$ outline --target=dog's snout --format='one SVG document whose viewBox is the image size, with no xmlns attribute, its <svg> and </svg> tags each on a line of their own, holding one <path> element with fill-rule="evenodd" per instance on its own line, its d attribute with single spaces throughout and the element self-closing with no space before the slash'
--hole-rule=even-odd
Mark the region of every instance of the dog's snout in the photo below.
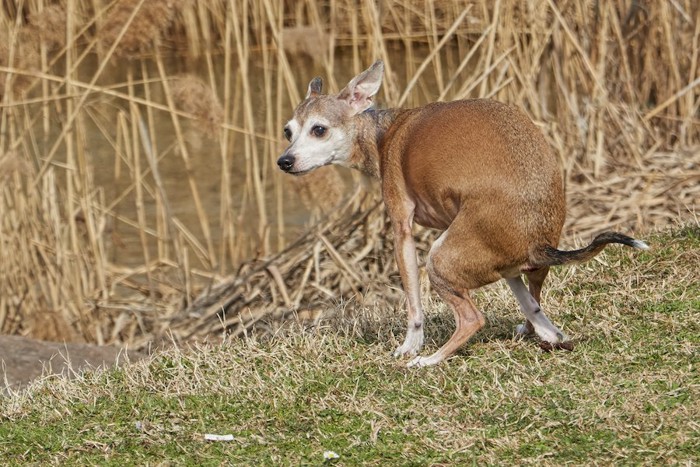
<svg viewBox="0 0 700 467">
<path fill-rule="evenodd" d="M 285 154 L 278 159 L 277 164 L 282 171 L 289 172 L 292 168 L 293 166 L 295 161 L 295 157 L 293 155 Z"/>
</svg>

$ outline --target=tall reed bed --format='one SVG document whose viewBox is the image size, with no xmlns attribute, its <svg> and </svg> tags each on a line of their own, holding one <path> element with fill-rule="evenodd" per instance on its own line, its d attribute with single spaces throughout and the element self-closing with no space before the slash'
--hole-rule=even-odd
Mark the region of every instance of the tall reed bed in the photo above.
<svg viewBox="0 0 700 467">
<path fill-rule="evenodd" d="M 665 224 L 697 208 L 700 129 L 700 5 L 692 0 L 670 2 L 555 0 L 390 1 L 304 0 L 300 2 L 152 0 L 18 0 L 0 12 L 0 331 L 48 338 L 142 345 L 171 329 L 185 329 L 181 335 L 205 334 L 231 318 L 245 331 L 244 309 L 256 323 L 269 314 L 339 297 L 333 289 L 368 295 L 367 282 L 384 283 L 391 269 L 381 209 L 366 210 L 374 202 L 358 196 L 338 211 L 358 176 L 330 168 L 300 179 L 283 178 L 273 163 L 284 146 L 279 132 L 313 75 L 325 76 L 327 89 L 336 90 L 375 59 L 384 59 L 387 74 L 379 101 L 386 106 L 412 106 L 435 100 L 488 96 L 522 106 L 541 127 L 559 155 L 570 198 L 569 238 L 611 226 L 626 229 Z M 324 219 L 316 235 L 294 243 L 303 226 Z M 230 293 L 206 300 L 207 290 Z M 274 262 L 254 262 L 284 251 Z"/>
</svg>

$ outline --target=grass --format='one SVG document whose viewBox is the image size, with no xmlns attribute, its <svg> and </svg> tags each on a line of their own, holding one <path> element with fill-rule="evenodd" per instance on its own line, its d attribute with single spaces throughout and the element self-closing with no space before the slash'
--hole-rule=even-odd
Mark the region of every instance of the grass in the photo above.
<svg viewBox="0 0 700 467">
<path fill-rule="evenodd" d="M 513 341 L 511 328 L 520 320 L 514 301 L 500 284 L 478 292 L 477 301 L 487 314 L 488 324 L 457 356 L 434 368 L 411 370 L 389 355 L 403 334 L 404 313 L 367 310 L 360 317 L 331 320 L 312 330 L 288 329 L 269 339 L 240 339 L 167 350 L 115 370 L 88 372 L 72 380 L 54 376 L 35 383 L 25 392 L 0 400 L 0 455 L 10 462 L 124 465 L 158 463 L 322 465 L 325 449 L 339 453 L 338 465 L 380 464 L 423 465 L 504 464 L 693 464 L 700 453 L 700 373 L 697 366 L 700 341 L 700 226 L 694 225 L 646 237 L 652 247 L 647 253 L 611 247 L 595 262 L 554 272 L 544 299 L 550 317 L 578 342 L 574 352 L 543 353 L 533 340 Z M 453 330 L 449 311 L 428 299 L 427 351 L 432 351 Z M 233 442 L 204 442 L 204 433 L 233 434 Z"/>
</svg>

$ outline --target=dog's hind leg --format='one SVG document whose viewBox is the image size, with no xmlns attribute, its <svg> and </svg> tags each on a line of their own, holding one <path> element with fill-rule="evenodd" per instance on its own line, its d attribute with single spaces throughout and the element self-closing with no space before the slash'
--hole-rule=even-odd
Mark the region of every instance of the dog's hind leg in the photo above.
<svg viewBox="0 0 700 467">
<path fill-rule="evenodd" d="M 485 325 L 485 318 L 469 296 L 470 286 L 475 289 L 478 284 L 474 280 L 476 268 L 470 259 L 474 256 L 469 254 L 469 250 L 474 243 L 469 241 L 463 231 L 456 235 L 450 235 L 451 227 L 441 235 L 431 248 L 428 260 L 427 268 L 432 286 L 440 296 L 453 310 L 456 324 L 456 328 L 452 336 L 440 349 L 430 356 L 419 356 L 409 362 L 408 366 L 428 366 L 437 364 L 450 356 L 472 336 Z"/>
<path fill-rule="evenodd" d="M 527 272 L 526 275 L 528 279 L 529 292 L 541 308 L 541 294 L 542 286 L 549 272 L 550 267 L 545 267 L 531 272 Z M 517 326 L 516 329 L 516 335 L 520 337 L 526 337 L 535 334 L 535 330 L 531 322 L 526 319 L 524 323 Z"/>
<path fill-rule="evenodd" d="M 527 319 L 526 324 L 521 326 L 526 327 L 528 323 L 532 326 L 535 332 L 542 340 L 551 344 L 558 344 L 566 341 L 569 339 L 563 332 L 553 325 L 541 309 L 540 304 L 527 289 L 520 276 L 506 279 L 507 283 L 518 300 L 520 307 Z"/>
<path fill-rule="evenodd" d="M 438 289 L 439 295 L 453 308 L 456 323 L 456 327 L 455 331 L 449 340 L 437 351 L 429 356 L 419 356 L 410 361 L 407 366 L 411 367 L 417 366 L 419 367 L 435 365 L 439 363 L 454 353 L 460 347 L 485 324 L 485 318 L 468 295 L 464 294 L 459 295 Z"/>
</svg>

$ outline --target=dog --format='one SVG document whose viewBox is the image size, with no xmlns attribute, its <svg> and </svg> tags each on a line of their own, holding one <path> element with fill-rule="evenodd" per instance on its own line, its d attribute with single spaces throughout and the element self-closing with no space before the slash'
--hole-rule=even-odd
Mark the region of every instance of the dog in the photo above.
<svg viewBox="0 0 700 467">
<path fill-rule="evenodd" d="M 290 143 L 277 162 L 280 169 L 288 174 L 301 175 L 325 165 L 338 164 L 359 170 L 381 181 L 382 196 L 393 228 L 396 260 L 407 299 L 408 325 L 404 342 L 394 352 L 394 356 L 414 356 L 407 366 L 428 366 L 437 364 L 449 357 L 486 323 L 470 296 L 470 291 L 502 279 L 506 280 L 527 320 L 516 328 L 516 335 L 523 336 L 535 333 L 549 347 L 571 348 L 569 338 L 550 322 L 540 306 L 542 286 L 551 266 L 587 261 L 603 250 L 607 244 L 616 243 L 647 250 L 646 243 L 616 232 L 606 232 L 599 235 L 586 247 L 571 252 L 557 249 L 565 217 L 565 199 L 561 176 L 555 155 L 542 134 L 525 114 L 515 107 L 492 100 L 476 99 L 432 103 L 419 108 L 375 110 L 372 105 L 383 78 L 383 62 L 379 61 L 355 77 L 337 94 L 322 94 L 322 78 L 311 79 L 304 101 L 299 104 L 284 128 L 284 136 Z M 414 223 L 442 232 L 429 251 L 426 267 L 431 285 L 454 312 L 456 328 L 450 339 L 431 356 L 418 356 L 424 344 L 424 313 L 421 305 L 418 266 L 412 229 Z M 528 278 L 527 288 L 521 276 Z"/>
</svg>

